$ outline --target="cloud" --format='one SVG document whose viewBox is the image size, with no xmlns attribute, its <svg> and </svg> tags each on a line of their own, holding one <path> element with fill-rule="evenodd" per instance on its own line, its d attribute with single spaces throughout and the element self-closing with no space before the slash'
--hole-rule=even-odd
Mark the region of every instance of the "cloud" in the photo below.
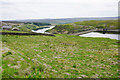
<svg viewBox="0 0 120 80">
<path fill-rule="evenodd" d="M 86 17 L 90 16 L 88 17 L 97 16 L 117 16 L 118 12 L 117 6 L 118 8 L 118 1 L 120 0 L 5 0 L 7 1 L 3 0 L 1 2 L 2 6 L 0 6 L 0 10 L 2 11 L 2 19 L 32 19 L 36 18 L 34 19 L 47 18 L 54 18 L 71 17 Z"/>
</svg>

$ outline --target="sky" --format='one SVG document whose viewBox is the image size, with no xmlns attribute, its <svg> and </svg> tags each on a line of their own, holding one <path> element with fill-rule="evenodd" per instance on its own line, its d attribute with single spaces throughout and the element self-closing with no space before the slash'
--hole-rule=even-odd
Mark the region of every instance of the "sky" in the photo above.
<svg viewBox="0 0 120 80">
<path fill-rule="evenodd" d="M 119 0 L 0 0 L 0 19 L 3 20 L 8 20 L 25 19 L 37 19 L 54 18 L 65 18 L 82 17 L 114 17 L 118 16 L 118 4 Z"/>
</svg>

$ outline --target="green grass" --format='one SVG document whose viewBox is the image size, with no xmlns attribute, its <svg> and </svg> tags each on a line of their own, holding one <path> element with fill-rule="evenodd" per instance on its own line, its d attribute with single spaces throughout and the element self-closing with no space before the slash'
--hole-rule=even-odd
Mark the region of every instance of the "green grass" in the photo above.
<svg viewBox="0 0 120 80">
<path fill-rule="evenodd" d="M 104 28 L 105 26 L 104 25 L 106 24 L 106 28 L 111 29 L 119 29 L 118 24 L 118 20 L 89 20 L 91 21 L 86 21 L 78 22 L 74 22 L 74 24 L 79 25 L 93 26 L 99 28 Z M 111 26 L 112 26 L 112 27 L 111 28 Z"/>
<path fill-rule="evenodd" d="M 2 77 L 5 78 L 13 77 L 16 78 L 78 78 L 82 77 L 89 78 L 117 78 L 118 76 L 118 61 L 117 63 L 118 57 L 118 40 L 116 40 L 105 38 L 89 38 L 76 36 L 64 35 L 56 35 L 56 37 L 46 36 L 28 36 L 8 35 L 3 35 L 2 37 L 3 49 L 2 54 L 3 52 L 2 62 L 3 70 Z"/>
<path fill-rule="evenodd" d="M 0 30 L 0 32 L 8 32 L 19 33 L 27 33 L 29 32 L 22 31 L 18 31 L 6 30 Z"/>
<path fill-rule="evenodd" d="M 81 27 L 80 25 L 70 24 L 60 24 L 62 25 L 57 25 L 53 28 L 49 30 L 46 31 L 54 34 L 71 34 L 85 31 L 92 29 L 93 29 L 95 28 L 90 26 L 89 28 L 89 26 L 84 28 L 83 26 Z"/>
<path fill-rule="evenodd" d="M 92 20 L 88 21 L 84 21 L 71 23 L 67 24 L 63 24 L 57 25 L 53 28 L 49 30 L 46 31 L 54 34 L 70 34 L 77 33 L 90 30 L 93 29 L 100 28 L 101 29 L 105 28 L 110 29 L 119 29 L 118 24 L 118 20 Z"/>
<path fill-rule="evenodd" d="M 2 37 L 0 36 L 0 80 L 2 77 L 2 51 L 1 53 L 2 49 L 2 45 L 1 44 L 2 44 L 1 39 L 2 41 Z"/>
<path fill-rule="evenodd" d="M 46 25 L 42 26 L 38 26 L 33 24 L 25 24 L 23 25 L 18 29 L 22 30 L 20 31 L 31 32 L 31 30 L 40 29 L 38 28 L 48 27 Z"/>
</svg>

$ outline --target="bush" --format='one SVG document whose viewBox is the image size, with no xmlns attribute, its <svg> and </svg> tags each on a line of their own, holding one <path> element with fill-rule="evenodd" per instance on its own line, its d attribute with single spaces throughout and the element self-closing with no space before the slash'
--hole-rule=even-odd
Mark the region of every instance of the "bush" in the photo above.
<svg viewBox="0 0 120 80">
<path fill-rule="evenodd" d="M 10 55 L 12 55 L 12 52 L 8 52 L 1 55 L 4 57 Z"/>
</svg>

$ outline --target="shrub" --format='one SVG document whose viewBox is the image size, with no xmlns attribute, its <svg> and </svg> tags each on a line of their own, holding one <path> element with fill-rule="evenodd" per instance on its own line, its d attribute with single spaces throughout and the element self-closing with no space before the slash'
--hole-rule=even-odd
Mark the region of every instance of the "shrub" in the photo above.
<svg viewBox="0 0 120 80">
<path fill-rule="evenodd" d="M 1 55 L 4 57 L 10 55 L 12 55 L 12 52 L 8 52 Z"/>
</svg>

